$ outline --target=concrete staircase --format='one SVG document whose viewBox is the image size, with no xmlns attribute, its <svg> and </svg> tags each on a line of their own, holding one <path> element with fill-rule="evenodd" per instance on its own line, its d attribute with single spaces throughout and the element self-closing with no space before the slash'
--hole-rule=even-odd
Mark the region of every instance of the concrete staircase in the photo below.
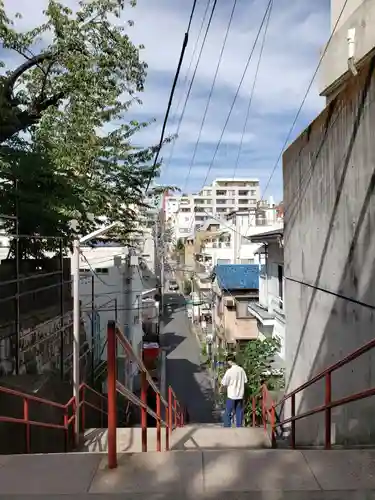
<svg viewBox="0 0 375 500">
<path fill-rule="evenodd" d="M 228 429 L 216 424 L 205 424 L 203 425 L 188 425 L 184 427 L 175 429 L 171 435 L 170 444 L 171 451 L 180 450 L 220 450 L 261 449 L 270 448 L 270 442 L 267 436 L 261 428 L 236 428 Z M 141 428 L 137 427 L 133 428 L 119 428 L 117 431 L 117 450 L 121 453 L 137 453 L 142 451 L 141 440 Z M 107 429 L 90 429 L 85 432 L 82 448 L 82 451 L 99 453 L 107 451 L 108 439 L 107 440 L 108 433 Z M 148 451 L 157 451 L 157 437 L 156 428 L 149 428 L 147 431 Z M 165 429 L 162 429 L 162 450 L 165 450 L 166 444 L 166 436 Z"/>
<path fill-rule="evenodd" d="M 65 454 L 0 456 L 0 499 L 49 498 L 56 498 L 87 500 L 103 500 L 109 498 L 125 500 L 256 500 L 360 500 L 375 499 L 375 452 L 367 450 L 336 450 L 332 451 L 312 450 L 303 451 L 270 449 L 270 444 L 262 429 L 224 429 L 216 425 L 190 425 L 173 431 L 171 441 L 172 451 L 140 453 L 141 428 L 118 429 L 119 452 L 117 469 L 109 470 L 107 466 L 107 430 L 94 429 L 86 432 L 83 452 Z M 148 429 L 149 450 L 156 449 L 156 429 Z"/>
</svg>

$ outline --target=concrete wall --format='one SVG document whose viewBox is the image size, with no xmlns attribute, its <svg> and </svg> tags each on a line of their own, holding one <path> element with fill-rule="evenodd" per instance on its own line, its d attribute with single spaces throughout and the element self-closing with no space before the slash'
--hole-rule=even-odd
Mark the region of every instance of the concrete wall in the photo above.
<svg viewBox="0 0 375 500">
<path fill-rule="evenodd" d="M 339 17 L 344 5 L 346 0 L 331 0 L 331 32 L 335 26 L 338 20 L 337 29 L 340 29 L 347 21 L 356 9 L 363 4 L 368 2 L 365 0 L 347 0 L 346 6 L 339 20 Z"/>
<path fill-rule="evenodd" d="M 348 33 L 348 29 L 355 28 L 355 59 L 356 63 L 360 63 L 375 47 L 375 0 L 349 0 L 323 59 L 321 64 L 320 73 L 320 88 L 321 94 L 327 96 L 328 101 L 335 95 L 336 87 L 351 74 L 348 70 L 348 44 L 347 39 Z M 331 0 L 331 6 L 332 28 L 336 22 L 342 8 L 344 0 Z"/>
<path fill-rule="evenodd" d="M 375 267 L 375 209 L 373 193 L 375 182 L 375 94 L 374 61 L 372 61 L 338 96 L 285 152 L 283 160 L 285 217 L 284 243 L 286 320 L 287 334 L 286 340 L 287 392 L 295 388 L 374 337 L 375 321 L 374 309 Z M 375 409 L 373 397 L 338 408 L 332 411 L 333 443 L 375 443 Z M 336 399 L 375 386 L 375 352 L 371 351 L 332 375 L 332 398 Z M 322 443 L 324 434 L 324 414 L 297 421 L 297 442 L 301 444 Z M 302 392 L 297 400 L 298 413 L 324 404 L 324 382 L 320 382 Z"/>
</svg>

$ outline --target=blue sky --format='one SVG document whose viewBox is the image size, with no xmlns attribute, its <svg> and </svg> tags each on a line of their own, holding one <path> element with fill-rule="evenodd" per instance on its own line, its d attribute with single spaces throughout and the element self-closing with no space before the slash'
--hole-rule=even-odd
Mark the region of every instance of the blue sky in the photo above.
<svg viewBox="0 0 375 500">
<path fill-rule="evenodd" d="M 318 62 L 321 50 L 329 36 L 329 0 L 275 0 L 273 9 L 238 168 L 235 176 L 259 178 L 264 189 Z M 267 0 L 238 0 L 234 18 L 194 164 L 192 158 L 233 2 L 233 0 L 218 0 L 218 5 L 197 72 L 191 95 L 187 105 L 179 136 L 175 143 L 172 157 L 170 145 L 163 148 L 162 156 L 165 161 L 160 182 L 176 185 L 187 191 L 196 191 L 202 188 L 233 99 L 267 4 Z M 135 43 L 145 45 L 142 56 L 149 66 L 145 92 L 140 96 L 144 105 L 130 110 L 129 119 L 157 120 L 135 138 L 138 145 L 148 145 L 157 143 L 193 0 L 139 0 L 136 9 L 127 8 L 123 19 L 132 19 L 135 23 L 128 33 Z M 259 43 L 242 86 L 216 158 L 208 175 L 208 183 L 217 177 L 233 177 L 237 155 L 260 48 Z M 185 98 L 187 89 L 183 84 L 201 23 L 207 0 L 198 0 L 196 13 L 192 25 L 187 49 L 167 129 L 167 135 L 175 134 L 182 106 L 177 110 L 177 103 Z M 27 23 L 27 28 L 40 23 L 47 0 L 4 0 L 8 11 L 19 11 L 23 13 L 22 23 Z M 319 77 L 310 92 L 292 136 L 294 138 L 323 108 L 324 100 L 319 97 Z M 273 195 L 276 200 L 282 199 L 281 161 L 264 196 Z M 77 0 L 65 0 L 71 7 Z M 187 175 L 191 164 L 191 173 Z"/>
</svg>

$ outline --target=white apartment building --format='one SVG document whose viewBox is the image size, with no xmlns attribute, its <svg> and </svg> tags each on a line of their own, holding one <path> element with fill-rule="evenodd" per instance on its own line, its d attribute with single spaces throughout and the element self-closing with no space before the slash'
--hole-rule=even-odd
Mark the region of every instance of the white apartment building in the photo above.
<svg viewBox="0 0 375 500">
<path fill-rule="evenodd" d="M 199 231 L 205 231 L 205 238 L 202 240 L 200 253 L 197 256 L 197 260 L 201 262 L 205 270 L 210 271 L 218 264 L 259 264 L 259 259 L 258 252 L 260 245 L 251 241 L 252 236 L 263 233 L 267 231 L 283 229 L 283 220 L 278 216 L 277 211 L 273 204 L 269 204 L 265 202 L 260 202 L 258 209 L 253 209 L 249 212 L 245 211 L 238 211 L 230 213 L 221 222 L 214 220 L 207 221 Z"/>
<path fill-rule="evenodd" d="M 227 178 L 221 178 L 213 181 L 210 186 L 206 186 L 198 193 L 189 195 L 171 196 L 166 197 L 165 209 L 166 213 L 166 219 L 170 220 L 175 230 L 175 239 L 184 238 L 198 228 L 208 219 L 212 216 L 222 218 L 227 214 L 236 210 L 248 210 L 255 209 L 260 198 L 260 188 L 258 179 L 248 178 L 239 178 L 235 179 Z"/>
</svg>

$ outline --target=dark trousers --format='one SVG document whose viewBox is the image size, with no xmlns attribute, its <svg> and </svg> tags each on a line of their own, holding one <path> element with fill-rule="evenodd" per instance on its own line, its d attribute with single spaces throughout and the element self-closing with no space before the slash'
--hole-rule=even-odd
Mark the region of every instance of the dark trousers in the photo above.
<svg viewBox="0 0 375 500">
<path fill-rule="evenodd" d="M 236 427 L 242 427 L 243 423 L 243 399 L 239 399 L 235 400 L 227 398 L 224 416 L 224 427 L 232 427 L 232 421 L 233 415 L 235 415 Z"/>
</svg>

